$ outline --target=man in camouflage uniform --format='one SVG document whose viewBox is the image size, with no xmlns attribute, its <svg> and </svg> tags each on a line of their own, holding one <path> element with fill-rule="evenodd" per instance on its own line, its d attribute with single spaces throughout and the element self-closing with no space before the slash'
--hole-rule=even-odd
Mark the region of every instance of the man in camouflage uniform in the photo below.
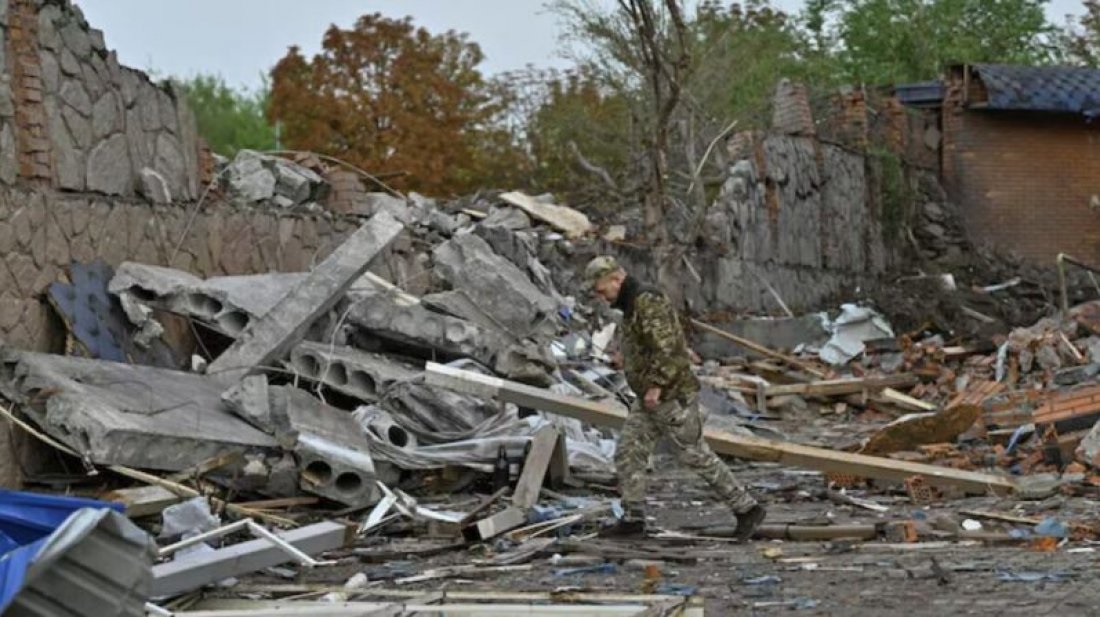
<svg viewBox="0 0 1100 617">
<path fill-rule="evenodd" d="M 748 540 L 765 516 L 765 511 L 736 479 L 731 471 L 709 447 L 703 437 L 704 414 L 698 403 L 699 383 L 693 372 L 684 334 L 675 309 L 666 295 L 628 275 L 611 256 L 600 256 L 588 263 L 584 275 L 585 281 L 595 294 L 623 312 L 621 346 L 627 382 L 638 397 L 628 414 L 617 445 L 615 460 L 625 514 L 619 525 L 609 532 L 615 535 L 645 534 L 645 501 L 648 461 L 660 435 L 669 436 L 681 461 L 701 476 L 737 516 L 736 536 Z"/>
</svg>

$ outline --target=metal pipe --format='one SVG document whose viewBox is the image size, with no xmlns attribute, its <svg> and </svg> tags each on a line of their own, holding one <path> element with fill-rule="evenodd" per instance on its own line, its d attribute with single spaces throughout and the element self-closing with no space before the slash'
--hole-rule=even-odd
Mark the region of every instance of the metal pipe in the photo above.
<svg viewBox="0 0 1100 617">
<path fill-rule="evenodd" d="M 242 519 L 228 525 L 214 529 L 180 541 L 160 549 L 159 556 L 164 557 L 184 548 L 237 531 L 248 526 L 252 519 Z"/>
<path fill-rule="evenodd" d="M 253 536 L 267 540 L 288 554 L 302 565 L 310 567 L 315 567 L 332 563 L 328 562 L 317 561 L 251 519 L 243 519 L 230 524 L 175 543 L 160 549 L 159 556 L 164 557 L 184 548 L 246 528 L 251 532 Z"/>
</svg>

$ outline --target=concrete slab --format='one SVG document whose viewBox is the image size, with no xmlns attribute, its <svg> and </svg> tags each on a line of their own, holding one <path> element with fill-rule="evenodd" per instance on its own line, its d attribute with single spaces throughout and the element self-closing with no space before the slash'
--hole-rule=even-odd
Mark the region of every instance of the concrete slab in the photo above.
<svg viewBox="0 0 1100 617">
<path fill-rule="evenodd" d="M 306 341 L 295 347 L 291 352 L 290 359 L 285 364 L 289 370 L 312 381 L 322 383 L 340 392 L 367 402 L 377 401 L 381 392 L 396 382 L 412 378 L 420 372 L 416 368 L 378 354 L 373 354 L 353 348 Z"/>
<path fill-rule="evenodd" d="M 226 383 L 232 383 L 263 366 L 271 366 L 300 341 L 315 320 L 336 305 L 350 287 L 367 269 L 373 259 L 393 242 L 404 228 L 402 224 L 387 213 L 383 212 L 373 217 L 353 234 L 263 316 L 250 324 L 232 346 L 211 363 L 207 373 Z"/>
<path fill-rule="evenodd" d="M 180 471 L 225 454 L 276 448 L 275 441 L 231 413 L 221 402 L 222 386 L 203 376 L 171 370 L 28 352 L 0 347 L 0 393 L 23 406 L 35 422 L 53 437 L 85 455 L 95 464 L 115 464 L 144 469 Z"/>
</svg>

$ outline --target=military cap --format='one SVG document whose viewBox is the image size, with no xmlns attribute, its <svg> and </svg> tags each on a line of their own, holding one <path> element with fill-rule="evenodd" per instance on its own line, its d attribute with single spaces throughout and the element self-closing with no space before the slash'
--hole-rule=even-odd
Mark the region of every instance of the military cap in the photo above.
<svg viewBox="0 0 1100 617">
<path fill-rule="evenodd" d="M 601 279 L 605 276 L 614 272 L 618 271 L 620 267 L 617 261 L 613 256 L 605 255 L 594 257 L 586 266 L 584 272 L 584 283 L 587 288 L 591 288 Z"/>
</svg>

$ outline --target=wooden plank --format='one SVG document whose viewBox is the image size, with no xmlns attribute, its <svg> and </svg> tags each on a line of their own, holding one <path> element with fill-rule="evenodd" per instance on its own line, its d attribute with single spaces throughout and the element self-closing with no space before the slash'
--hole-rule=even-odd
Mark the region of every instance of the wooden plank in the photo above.
<svg viewBox="0 0 1100 617">
<path fill-rule="evenodd" d="M 321 500 L 317 497 L 307 496 L 300 496 L 275 499 L 237 503 L 238 506 L 259 510 L 264 510 L 279 509 L 300 506 L 308 506 L 317 504 Z"/>
<path fill-rule="evenodd" d="M 776 351 L 752 341 L 725 331 L 698 320 L 692 319 L 691 323 L 695 326 L 763 355 L 780 360 L 820 378 L 826 377 L 826 373 L 820 370 L 812 364 Z"/>
<path fill-rule="evenodd" d="M 534 506 L 538 501 L 541 487 L 546 476 L 552 456 L 558 444 L 559 432 L 552 426 L 545 426 L 538 430 L 532 440 L 532 445 L 525 462 L 523 469 L 512 496 L 512 505 L 525 510 Z"/>
<path fill-rule="evenodd" d="M 180 496 L 160 486 L 144 486 L 117 490 L 104 495 L 103 500 L 121 503 L 126 506 L 126 515 L 131 518 L 136 518 L 160 514 L 165 508 L 183 501 Z"/>
<path fill-rule="evenodd" d="M 909 374 L 862 378 L 850 378 L 768 386 L 767 391 L 768 396 L 790 395 L 794 394 L 812 396 L 836 396 L 871 391 L 883 390 L 887 388 L 912 386 L 919 382 L 916 376 Z"/>
<path fill-rule="evenodd" d="M 474 525 L 463 530 L 464 535 L 471 541 L 489 539 L 518 527 L 526 522 L 526 515 L 525 511 L 510 505 L 505 509 L 489 517 L 482 519 Z"/>
<path fill-rule="evenodd" d="M 747 459 L 774 462 L 791 466 L 899 482 L 913 476 L 923 476 L 931 485 L 954 486 L 975 493 L 1010 493 L 1016 484 L 1008 477 L 832 450 L 761 438 L 737 435 L 713 429 L 706 429 L 704 434 L 710 446 L 720 454 Z M 492 398 L 573 418 L 598 426 L 621 427 L 626 417 L 625 412 L 610 406 L 574 397 L 555 394 L 547 390 L 429 362 L 426 369 L 426 380 L 429 385 L 444 387 L 486 398 Z"/>
<path fill-rule="evenodd" d="M 892 388 L 884 388 L 880 394 L 882 398 L 890 402 L 899 406 L 922 411 L 937 411 L 937 406 L 933 404 L 907 395 Z"/>
</svg>

